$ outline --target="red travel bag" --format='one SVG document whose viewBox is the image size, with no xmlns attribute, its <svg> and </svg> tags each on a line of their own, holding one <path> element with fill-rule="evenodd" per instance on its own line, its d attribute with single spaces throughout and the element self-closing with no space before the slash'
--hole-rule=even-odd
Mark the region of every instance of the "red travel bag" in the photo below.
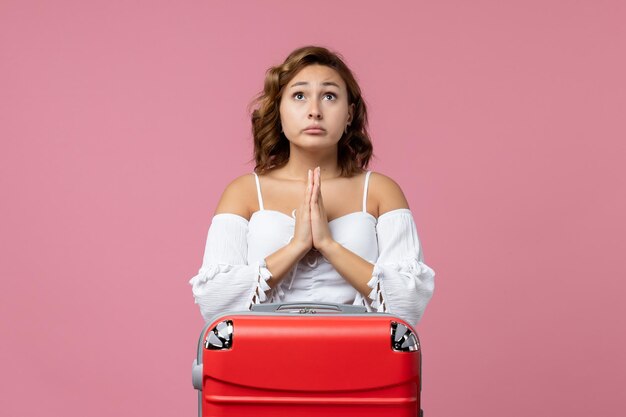
<svg viewBox="0 0 626 417">
<path fill-rule="evenodd" d="M 384 313 L 366 313 L 364 307 L 330 304 L 288 303 L 254 305 L 251 311 L 226 313 L 215 317 L 207 323 L 200 335 L 197 358 L 194 362 L 192 374 L 193 385 L 199 392 L 199 417 L 272 417 L 283 416 L 296 417 L 313 416 L 404 417 L 421 415 L 420 402 L 421 380 L 421 351 L 417 334 L 411 326 L 400 318 Z"/>
</svg>

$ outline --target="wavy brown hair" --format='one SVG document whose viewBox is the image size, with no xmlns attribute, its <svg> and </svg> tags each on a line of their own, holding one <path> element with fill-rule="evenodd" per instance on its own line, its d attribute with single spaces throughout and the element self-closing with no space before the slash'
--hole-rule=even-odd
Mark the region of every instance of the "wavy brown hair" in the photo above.
<svg viewBox="0 0 626 417">
<path fill-rule="evenodd" d="M 318 46 L 306 46 L 293 50 L 281 65 L 272 67 L 267 70 L 264 85 L 264 90 L 258 94 L 250 104 L 251 116 L 254 145 L 255 173 L 264 173 L 285 165 L 289 159 L 290 149 L 288 140 L 281 131 L 280 112 L 279 112 L 281 96 L 285 87 L 300 70 L 309 65 L 316 64 L 327 66 L 337 71 L 347 85 L 348 105 L 354 104 L 354 115 L 347 132 L 343 134 L 338 143 L 338 163 L 343 177 L 349 177 L 360 172 L 367 167 L 373 154 L 373 149 L 367 129 L 368 120 L 366 105 L 362 97 L 360 88 L 351 71 L 338 54 Z"/>
</svg>

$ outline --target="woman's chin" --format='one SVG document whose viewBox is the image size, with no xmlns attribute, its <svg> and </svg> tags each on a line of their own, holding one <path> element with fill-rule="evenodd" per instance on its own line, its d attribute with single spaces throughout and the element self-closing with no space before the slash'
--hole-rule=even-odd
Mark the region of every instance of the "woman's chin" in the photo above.
<svg viewBox="0 0 626 417">
<path fill-rule="evenodd" d="M 337 147 L 338 143 L 338 140 L 336 141 L 326 136 L 316 135 L 307 135 L 305 134 L 296 141 L 293 141 L 292 144 L 304 150 L 305 149 L 313 150 L 322 149 L 326 149 L 330 148 Z"/>
</svg>

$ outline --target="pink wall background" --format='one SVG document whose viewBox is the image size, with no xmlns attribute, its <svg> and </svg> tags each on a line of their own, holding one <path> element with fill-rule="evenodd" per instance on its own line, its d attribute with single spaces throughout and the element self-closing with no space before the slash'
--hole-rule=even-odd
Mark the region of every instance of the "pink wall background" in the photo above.
<svg viewBox="0 0 626 417">
<path fill-rule="evenodd" d="M 424 348 L 424 407 L 427 416 L 622 416 L 626 405 L 622 391 L 626 383 L 625 281 L 626 114 L 626 4 L 622 1 L 531 1 L 345 2 L 235 1 L 57 1 L 3 0 L 0 4 L 0 258 L 1 296 L 0 414 L 8 416 L 190 416 L 196 413 L 196 393 L 191 387 L 190 370 L 202 321 L 186 281 L 199 269 L 210 219 L 223 187 L 234 177 L 251 170 L 247 103 L 262 86 L 264 70 L 303 44 L 320 44 L 341 52 L 357 74 L 370 109 L 371 127 L 377 158 L 372 168 L 396 179 L 405 191 L 415 216 L 428 263 L 438 272 L 436 294 L 419 328 Z"/>
</svg>

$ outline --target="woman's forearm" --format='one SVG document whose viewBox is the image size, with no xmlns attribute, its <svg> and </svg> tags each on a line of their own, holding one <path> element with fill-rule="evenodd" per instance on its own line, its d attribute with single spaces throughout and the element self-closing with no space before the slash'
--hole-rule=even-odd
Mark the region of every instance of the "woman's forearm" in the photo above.
<svg viewBox="0 0 626 417">
<path fill-rule="evenodd" d="M 332 241 L 324 247 L 319 248 L 320 253 L 330 262 L 339 274 L 358 291 L 367 298 L 371 290 L 367 284 L 372 276 L 374 265 L 353 252 L 347 249 L 335 241 Z"/>
<path fill-rule="evenodd" d="M 301 258 L 307 253 L 309 249 L 299 245 L 292 240 L 290 243 L 265 258 L 266 266 L 272 275 L 272 276 L 266 283 L 273 289 L 286 275 Z"/>
</svg>

